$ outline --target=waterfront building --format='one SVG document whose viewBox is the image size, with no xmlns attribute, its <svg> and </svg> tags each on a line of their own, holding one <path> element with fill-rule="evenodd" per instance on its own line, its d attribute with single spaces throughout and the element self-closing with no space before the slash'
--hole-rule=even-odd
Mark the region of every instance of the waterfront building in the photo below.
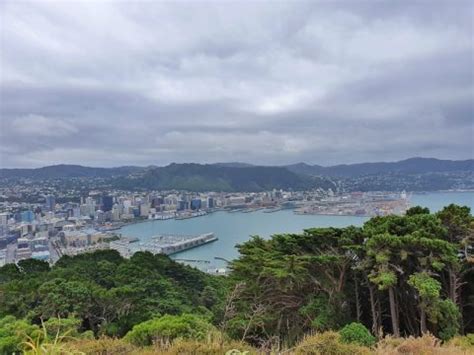
<svg viewBox="0 0 474 355">
<path fill-rule="evenodd" d="M 144 202 L 139 205 L 139 213 L 141 217 L 147 217 L 149 215 L 150 209 L 150 204 Z"/>
<path fill-rule="evenodd" d="M 192 210 L 197 210 L 201 209 L 201 205 L 202 205 L 201 199 L 192 199 L 191 202 L 190 206 Z"/>
<path fill-rule="evenodd" d="M 208 197 L 207 200 L 207 208 L 211 209 L 215 207 L 214 198 L 210 197 Z"/>
<path fill-rule="evenodd" d="M 119 221 L 120 219 L 120 215 L 121 215 L 119 206 L 116 204 L 115 203 L 112 209 L 112 220 L 115 221 Z"/>
<path fill-rule="evenodd" d="M 132 206 L 132 202 L 129 200 L 124 200 L 122 203 L 123 208 L 125 212 L 126 213 L 130 213 L 129 210 Z"/>
<path fill-rule="evenodd" d="M 186 201 L 181 199 L 181 200 L 178 201 L 177 209 L 178 211 L 182 211 L 186 209 Z"/>
</svg>

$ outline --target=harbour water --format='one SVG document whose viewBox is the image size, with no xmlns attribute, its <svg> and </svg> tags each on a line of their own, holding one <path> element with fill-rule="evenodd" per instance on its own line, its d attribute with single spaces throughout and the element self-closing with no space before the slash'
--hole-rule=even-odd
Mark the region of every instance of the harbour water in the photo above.
<svg viewBox="0 0 474 355">
<path fill-rule="evenodd" d="M 154 220 L 125 226 L 120 231 L 124 236 L 137 237 L 142 241 L 146 241 L 159 234 L 193 234 L 214 233 L 218 240 L 214 242 L 181 252 L 173 255 L 173 258 L 199 260 L 208 260 L 215 266 L 222 266 L 224 262 L 216 257 L 230 260 L 238 256 L 238 252 L 234 245 L 247 241 L 252 235 L 258 235 L 265 238 L 277 233 L 299 233 L 304 229 L 314 227 L 342 227 L 350 225 L 360 226 L 369 218 L 365 217 L 310 215 L 296 215 L 290 210 L 283 210 L 272 213 L 265 213 L 261 210 L 249 213 L 230 213 L 222 211 L 200 217 L 182 220 Z M 474 192 L 441 192 L 412 195 L 411 200 L 411 206 L 418 205 L 429 208 L 434 212 L 451 203 L 468 206 L 474 211 Z"/>
</svg>

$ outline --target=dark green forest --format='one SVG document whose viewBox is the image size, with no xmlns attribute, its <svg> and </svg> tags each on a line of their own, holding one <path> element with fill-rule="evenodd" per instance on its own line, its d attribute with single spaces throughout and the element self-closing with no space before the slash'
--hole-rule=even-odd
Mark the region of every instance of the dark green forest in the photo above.
<svg viewBox="0 0 474 355">
<path fill-rule="evenodd" d="M 457 334 L 474 332 L 474 260 L 473 256 L 474 232 L 473 220 L 469 208 L 450 205 L 437 214 L 430 214 L 428 209 L 417 207 L 409 209 L 406 216 L 374 217 L 361 228 L 318 228 L 306 230 L 301 234 L 274 235 L 269 241 L 255 236 L 251 241 L 239 246 L 240 258 L 233 263 L 232 279 L 234 283 L 244 283 L 239 297 L 237 314 L 233 321 L 232 331 L 239 335 L 246 330 L 248 339 L 264 339 L 273 336 L 291 343 L 312 329 L 320 330 L 339 329 L 348 323 L 355 321 L 362 323 L 378 337 L 388 333 L 398 336 L 419 335 L 429 331 L 445 341 Z"/>
<path fill-rule="evenodd" d="M 238 247 L 241 256 L 230 264 L 230 276 L 212 276 L 173 261 L 166 256 L 140 252 L 126 260 L 113 250 L 62 258 L 54 265 L 31 259 L 0 267 L 0 332 L 0 348 L 1 352 L 14 351 L 17 345 L 13 326 L 26 330 L 59 319 L 73 320 L 78 334 L 86 333 L 92 336 L 124 337 L 140 345 L 152 344 L 155 333 L 177 336 L 185 329 L 193 337 L 217 330 L 229 338 L 245 342 L 255 347 L 269 346 L 291 347 L 309 333 L 340 329 L 354 322 L 364 325 L 376 339 L 391 333 L 394 337 L 419 336 L 428 332 L 445 342 L 457 335 L 474 333 L 474 223 L 469 208 L 451 205 L 432 215 L 426 208 L 412 207 L 405 216 L 374 217 L 361 227 L 307 229 L 300 234 L 280 234 L 266 240 L 256 236 Z"/>
</svg>

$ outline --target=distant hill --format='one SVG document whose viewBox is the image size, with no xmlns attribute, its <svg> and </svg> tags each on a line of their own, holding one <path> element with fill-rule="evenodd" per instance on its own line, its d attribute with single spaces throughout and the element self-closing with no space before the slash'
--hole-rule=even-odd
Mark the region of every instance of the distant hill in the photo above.
<svg viewBox="0 0 474 355">
<path fill-rule="evenodd" d="M 288 189 L 299 190 L 320 187 L 326 189 L 335 188 L 336 184 L 348 191 L 392 190 L 429 191 L 452 189 L 474 189 L 474 160 L 455 161 L 426 158 L 412 158 L 403 161 L 341 165 L 326 167 L 301 163 L 285 166 L 259 166 L 238 162 L 207 164 L 173 164 L 163 167 L 150 166 L 146 167 L 129 166 L 110 168 L 87 167 L 76 165 L 57 165 L 34 169 L 0 169 L 0 179 L 14 180 L 24 178 L 35 180 L 82 178 L 102 178 L 113 187 L 131 189 L 137 188 L 146 189 L 169 189 L 203 191 L 259 191 L 275 189 Z"/>
<path fill-rule="evenodd" d="M 127 176 L 133 173 L 144 170 L 144 168 L 129 166 L 110 168 L 104 168 L 88 167 L 77 165 L 70 165 L 63 164 L 57 165 L 33 169 L 0 169 L 0 178 L 25 178 L 43 180 L 52 179 L 88 177 L 93 178 L 107 178 L 119 176 Z"/>
<path fill-rule="evenodd" d="M 286 166 L 289 170 L 299 174 L 328 176 L 337 177 L 357 177 L 366 175 L 385 174 L 423 174 L 428 173 L 451 172 L 467 171 L 474 172 L 474 160 L 452 161 L 454 160 L 442 160 L 431 158 L 412 158 L 396 162 L 360 163 L 361 164 L 338 165 L 326 167 L 318 165 L 309 165 L 304 163 L 300 163 Z"/>
<path fill-rule="evenodd" d="M 276 189 L 287 189 L 301 190 L 315 187 L 334 188 L 334 183 L 327 179 L 305 176 L 294 173 L 283 167 L 246 166 L 246 167 L 223 166 L 218 164 L 207 165 L 195 164 L 171 164 L 167 166 L 147 170 L 140 176 L 115 179 L 114 186 L 125 188 L 164 189 L 171 189 L 197 191 L 260 191 Z"/>
<path fill-rule="evenodd" d="M 236 162 L 221 162 L 219 163 L 211 164 L 214 165 L 224 167 L 232 167 L 243 168 L 256 166 L 248 163 Z"/>
</svg>

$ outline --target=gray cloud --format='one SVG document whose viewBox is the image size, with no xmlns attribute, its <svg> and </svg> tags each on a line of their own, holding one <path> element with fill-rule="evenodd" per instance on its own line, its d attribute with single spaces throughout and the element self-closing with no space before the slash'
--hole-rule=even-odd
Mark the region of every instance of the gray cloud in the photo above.
<svg viewBox="0 0 474 355">
<path fill-rule="evenodd" d="M 26 2 L 4 1 L 0 6 L 1 21 L 0 124 L 0 165 L 4 167 L 29 167 L 60 163 L 108 166 L 158 164 L 189 161 L 208 162 L 237 160 L 265 164 L 281 164 L 299 161 L 324 164 L 403 159 L 412 156 L 432 156 L 441 158 L 464 159 L 473 157 L 474 80 L 473 5 L 468 1 L 419 1 L 255 2 L 161 3 L 63 2 Z"/>
</svg>

